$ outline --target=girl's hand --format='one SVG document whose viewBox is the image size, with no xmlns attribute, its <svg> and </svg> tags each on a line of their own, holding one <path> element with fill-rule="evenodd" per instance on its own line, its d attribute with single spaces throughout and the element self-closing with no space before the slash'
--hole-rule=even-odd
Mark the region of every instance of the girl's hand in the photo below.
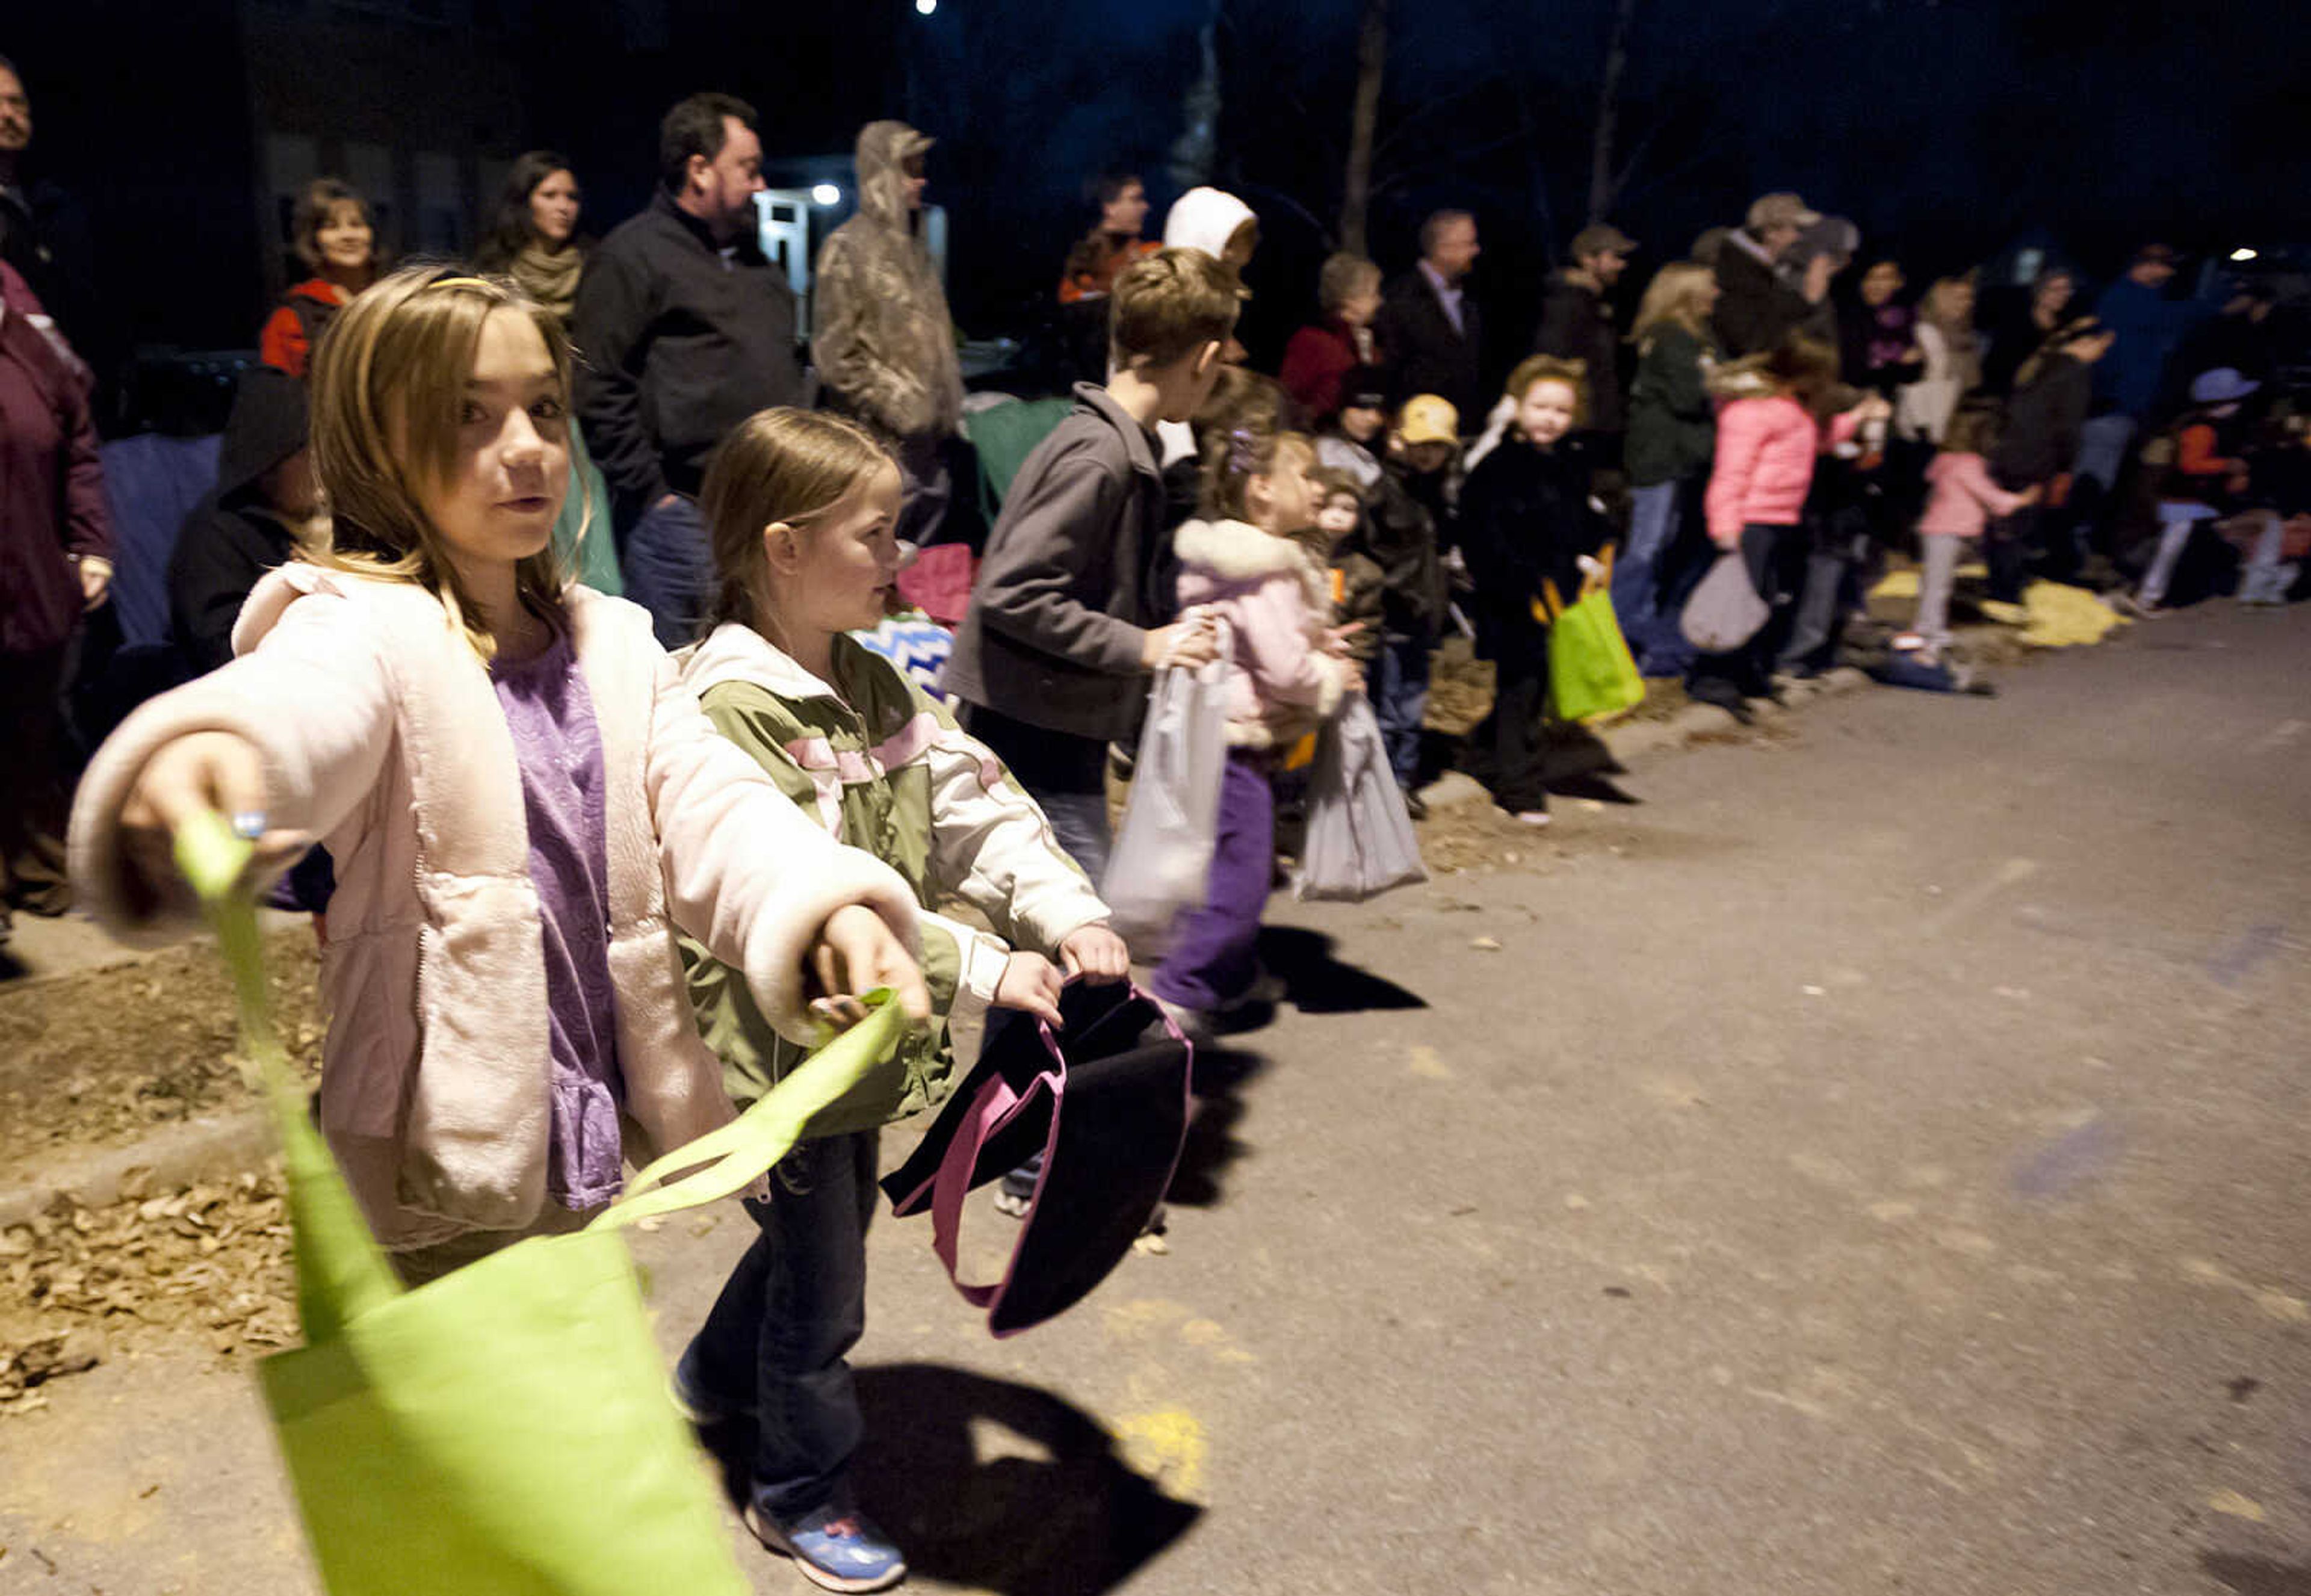
<svg viewBox="0 0 2311 1596">
<path fill-rule="evenodd" d="M 1890 403 L 1881 395 L 1872 393 L 1856 405 L 1851 413 L 1859 424 L 1887 419 L 1891 416 L 1892 408 Z"/>
<path fill-rule="evenodd" d="M 810 1005 L 814 1015 L 840 1031 L 864 1019 L 867 1010 L 858 995 L 887 986 L 910 1020 L 920 1025 L 931 1016 L 930 999 L 919 965 L 894 932 L 874 910 L 857 903 L 842 906 L 828 917 L 807 958 L 807 967 L 823 995 Z"/>
<path fill-rule="evenodd" d="M 247 873 L 252 880 L 266 880 L 295 860 L 310 843 L 301 833 L 268 829 L 263 763 L 257 746 L 234 732 L 205 731 L 183 735 L 163 745 L 148 758 L 123 805 L 118 822 L 127 879 L 125 884 L 130 911 L 149 916 L 180 889 L 173 852 L 174 832 L 195 815 L 211 811 L 223 814 L 239 834 L 257 844 Z"/>
<path fill-rule="evenodd" d="M 2034 505 L 2039 503 L 2045 496 L 2046 490 L 2045 484 L 2035 484 L 2021 492 L 2019 496 L 2021 502 L 2027 505 Z"/>
<path fill-rule="evenodd" d="M 1359 621 L 1329 628 L 1325 631 L 1323 649 L 1326 653 L 1338 657 L 1347 657 L 1350 653 L 1349 640 L 1364 630 L 1365 623 Z"/>
<path fill-rule="evenodd" d="M 1712 541 L 1721 552 L 1731 552 L 1739 549 L 1740 542 L 1740 529 L 1736 528 L 1729 531 L 1722 532 L 1713 528 L 1709 535 Z"/>
<path fill-rule="evenodd" d="M 1028 1013 L 1058 1028 L 1063 1022 L 1058 1002 L 1063 981 L 1058 968 L 1040 954 L 1017 950 L 1009 956 L 992 999 L 994 1006 Z"/>
<path fill-rule="evenodd" d="M 1094 984 L 1109 984 L 1127 979 L 1129 970 L 1129 952 L 1123 939 L 1105 924 L 1094 924 L 1080 928 L 1061 941 L 1057 951 L 1068 977 L 1082 976 Z"/>
</svg>

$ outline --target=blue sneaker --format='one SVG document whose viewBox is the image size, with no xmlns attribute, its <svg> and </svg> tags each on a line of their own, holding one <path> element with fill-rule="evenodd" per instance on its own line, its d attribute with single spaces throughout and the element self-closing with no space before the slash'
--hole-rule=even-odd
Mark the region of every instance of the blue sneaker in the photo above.
<svg viewBox="0 0 2311 1596">
<path fill-rule="evenodd" d="M 751 1503 L 743 1514 L 748 1529 L 769 1548 L 792 1557 L 802 1575 L 825 1590 L 845 1592 L 877 1592 L 900 1583 L 908 1572 L 902 1556 L 876 1526 L 859 1513 L 827 1504 L 782 1525 Z"/>
<path fill-rule="evenodd" d="M 752 1402 L 723 1396 L 710 1390 L 698 1375 L 693 1350 L 685 1349 L 669 1376 L 668 1388 L 674 1406 L 691 1425 L 702 1430 L 739 1418 L 754 1418 L 756 1409 Z"/>
</svg>

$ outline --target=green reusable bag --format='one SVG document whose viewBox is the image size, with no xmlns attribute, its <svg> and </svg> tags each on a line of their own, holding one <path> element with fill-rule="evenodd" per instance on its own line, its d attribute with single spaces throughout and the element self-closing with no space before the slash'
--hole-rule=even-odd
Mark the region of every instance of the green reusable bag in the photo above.
<svg viewBox="0 0 2311 1596">
<path fill-rule="evenodd" d="M 1610 547 L 1604 554 L 1604 576 L 1586 580 L 1582 595 L 1570 606 L 1563 605 L 1552 583 L 1545 586 L 1549 618 L 1548 650 L 1551 691 L 1559 719 L 1585 723 L 1610 719 L 1635 708 L 1645 698 L 1645 683 L 1624 637 L 1609 596 Z"/>
<path fill-rule="evenodd" d="M 260 1377 L 323 1583 L 333 1596 L 627 1596 L 647 1592 L 746 1596 L 714 1481 L 670 1399 L 633 1266 L 615 1227 L 740 1191 L 783 1156 L 807 1125 L 894 1053 L 904 1022 L 887 992 L 872 996 L 870 1016 L 818 1051 L 736 1121 L 656 1162 L 582 1234 L 526 1240 L 414 1290 L 403 1289 L 315 1127 L 271 1025 L 253 903 L 236 885 L 249 849 L 212 815 L 179 833 L 178 859 L 209 908 L 235 981 L 247 1051 L 258 1062 L 283 1142 L 304 1347 L 265 1360 Z"/>
</svg>

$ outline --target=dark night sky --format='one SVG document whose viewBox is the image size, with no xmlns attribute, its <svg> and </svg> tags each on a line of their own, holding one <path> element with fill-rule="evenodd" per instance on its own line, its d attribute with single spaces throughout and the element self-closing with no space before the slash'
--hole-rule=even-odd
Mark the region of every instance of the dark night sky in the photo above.
<svg viewBox="0 0 2311 1596">
<path fill-rule="evenodd" d="M 1615 218 L 1645 242 L 1638 276 L 1767 188 L 1792 188 L 1902 254 L 1914 279 L 1984 258 L 2033 228 L 2097 274 L 2153 232 L 2195 249 L 2311 239 L 2311 162 L 2305 159 L 2311 39 L 2300 2 L 2082 0 L 1639 0 L 1621 148 L 1644 148 Z M 904 113 L 942 138 L 932 177 L 953 217 L 955 301 L 971 331 L 999 331 L 1050 292 L 1060 257 L 1088 218 L 1077 195 L 1086 174 L 1118 163 L 1144 171 L 1161 206 L 1177 189 L 1164 170 L 1212 0 L 944 0 L 928 20 L 903 0 L 811 6 L 676 0 L 486 0 L 496 13 L 529 16 L 536 37 L 518 71 L 532 141 L 565 147 L 580 165 L 597 231 L 628 213 L 646 194 L 656 118 L 683 91 L 723 86 L 755 100 L 774 155 L 843 150 L 859 122 Z M 1589 134 L 1612 0 L 1395 0 L 1373 238 L 1383 265 L 1404 265 L 1419 215 L 1443 202 L 1478 209 L 1488 240 L 1481 286 L 1513 318 L 1584 215 Z M 1241 191 L 1264 216 L 1249 341 L 1272 347 L 1304 311 L 1339 204 L 1359 0 L 1226 0 L 1218 38 L 1224 93 L 1215 179 Z M 166 161 L 204 93 L 231 90 L 229 73 L 128 93 L 101 40 L 141 33 L 145 4 L 50 7 L 0 31 L 0 47 L 25 65 L 42 118 L 38 154 L 100 214 L 179 181 Z M 125 276 L 141 332 L 165 331 L 180 283 L 149 270 Z M 231 0 L 183 0 L 220 23 L 205 31 L 229 40 Z"/>
</svg>

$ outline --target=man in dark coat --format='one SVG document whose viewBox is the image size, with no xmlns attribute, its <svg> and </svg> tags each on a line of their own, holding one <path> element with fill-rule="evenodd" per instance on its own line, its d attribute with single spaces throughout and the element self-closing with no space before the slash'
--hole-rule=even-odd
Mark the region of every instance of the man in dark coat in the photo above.
<svg viewBox="0 0 2311 1596">
<path fill-rule="evenodd" d="M 1476 221 L 1468 212 L 1447 210 L 1431 215 L 1421 229 L 1422 259 L 1389 288 L 1374 327 L 1382 345 L 1391 353 L 1399 399 L 1432 392 L 1451 402 L 1465 427 L 1480 423 L 1489 404 L 1482 376 L 1482 324 L 1479 306 L 1467 290 L 1466 276 L 1480 251 Z"/>
<path fill-rule="evenodd" d="M 1826 298 L 1834 268 L 1834 256 L 1815 254 L 1802 280 L 1793 283 L 1784 270 L 1784 260 L 1806 232 L 1824 220 L 1793 193 L 1776 193 L 1762 196 L 1749 207 L 1745 225 L 1725 235 L 1714 263 L 1721 295 L 1712 318 L 1719 345 L 1730 359 L 1766 352 L 1776 347 L 1788 334 L 1803 327 Z"/>
<path fill-rule="evenodd" d="M 217 484 L 187 518 L 171 555 L 167 580 L 172 642 L 188 676 L 205 674 L 233 657 L 231 632 L 248 595 L 264 574 L 292 558 L 319 510 L 319 495 L 308 453 L 309 408 L 305 382 L 273 368 L 256 365 L 244 371 L 221 445 Z"/>
<path fill-rule="evenodd" d="M 84 614 L 107 601 L 111 573 L 112 536 L 85 371 L 46 326 L 39 302 L 13 269 L 0 262 L 0 724 L 7 727 L 5 757 L 0 757 L 0 940 L 6 939 L 11 908 L 59 915 L 72 906 L 62 842 L 66 804 L 60 767 L 64 746 L 61 693 L 66 659 Z"/>
<path fill-rule="evenodd" d="M 1591 458 L 1599 468 L 1618 470 L 1626 421 L 1626 399 L 1619 370 L 1621 346 L 1609 295 L 1623 274 L 1635 242 L 1613 226 L 1599 224 L 1584 229 L 1571 243 L 1573 265 L 1555 275 L 1543 300 L 1533 353 L 1584 362 L 1588 406 L 1587 442 Z"/>
<path fill-rule="evenodd" d="M 672 109 L 660 126 L 660 188 L 645 211 L 615 229 L 589 257 L 577 292 L 572 337 L 580 352 L 574 402 L 589 450 L 610 487 L 625 564 L 626 596 L 651 611 L 659 640 L 671 649 L 693 641 L 715 589 L 711 548 L 694 501 L 708 457 L 738 423 L 766 406 L 800 404 L 805 390 L 796 342 L 798 308 L 783 272 L 762 254 L 755 222 L 762 153 L 754 109 L 729 95 L 693 94 Z"/>
<path fill-rule="evenodd" d="M 61 188 L 30 174 L 28 157 L 34 130 L 29 92 L 13 62 L 0 56 L 0 261 L 14 269 L 80 356 L 100 375 L 108 374 L 114 352 L 90 305 L 92 286 L 87 277 L 92 259 L 83 214 Z"/>
</svg>

